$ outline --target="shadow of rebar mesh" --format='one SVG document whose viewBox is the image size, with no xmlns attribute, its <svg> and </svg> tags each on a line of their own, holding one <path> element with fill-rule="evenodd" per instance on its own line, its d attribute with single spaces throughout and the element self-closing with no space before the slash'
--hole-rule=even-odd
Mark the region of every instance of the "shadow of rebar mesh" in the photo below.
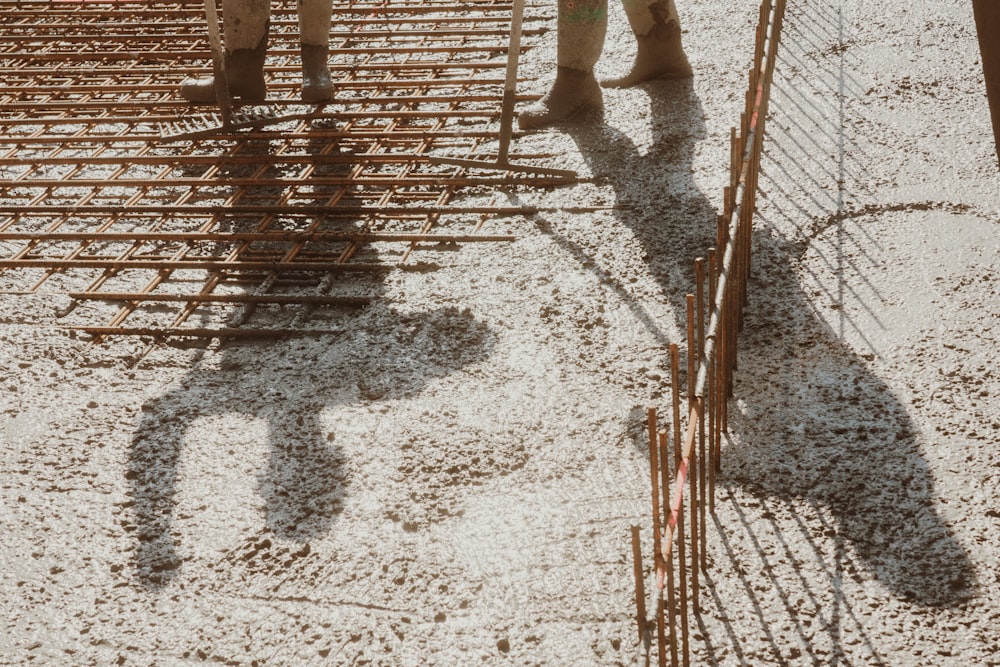
<svg viewBox="0 0 1000 667">
<path fill-rule="evenodd" d="M 73 299 L 61 313 L 61 325 L 91 334 L 97 342 L 113 335 L 222 337 L 324 334 L 308 325 L 313 309 L 356 305 L 372 298 L 350 276 L 402 269 L 434 270 L 442 244 L 512 240 L 482 230 L 491 217 L 519 212 L 480 197 L 481 205 L 461 206 L 455 195 L 481 186 L 553 184 L 552 177 L 494 170 L 472 171 L 431 158 L 489 159 L 496 154 L 512 8 L 509 0 L 437 0 L 335 1 L 330 56 L 336 99 L 327 105 L 307 106 L 299 102 L 298 26 L 294 0 L 274 1 L 267 65 L 269 107 L 293 119 L 249 130 L 227 130 L 183 142 L 163 142 L 162 127 L 213 122 L 176 95 L 180 80 L 212 69 L 202 2 L 3 2 L 0 27 L 0 293 L 69 295 Z M 540 32 L 525 29 L 524 50 Z M 520 160 L 545 162 L 545 155 L 517 155 Z"/>
<path fill-rule="evenodd" d="M 690 614 L 699 608 L 699 573 L 707 575 L 706 540 L 708 513 L 714 513 L 715 476 L 719 469 L 722 436 L 728 424 L 727 403 L 732 391 L 738 335 L 742 327 L 751 259 L 751 244 L 757 185 L 771 85 L 786 0 L 762 0 L 745 108 L 738 127 L 731 131 L 730 183 L 723 195 L 723 214 L 719 216 L 717 246 L 695 261 L 696 293 L 687 295 L 687 408 L 681 409 L 680 352 L 678 344 L 670 344 L 672 413 L 666 421 L 672 428 L 659 428 L 657 410 L 648 408 L 647 419 L 651 482 L 653 544 L 653 569 L 656 574 L 655 610 L 654 615 L 658 665 L 691 665 Z M 633 526 L 631 533 L 636 594 L 639 641 L 650 642 L 639 526 Z"/>
</svg>

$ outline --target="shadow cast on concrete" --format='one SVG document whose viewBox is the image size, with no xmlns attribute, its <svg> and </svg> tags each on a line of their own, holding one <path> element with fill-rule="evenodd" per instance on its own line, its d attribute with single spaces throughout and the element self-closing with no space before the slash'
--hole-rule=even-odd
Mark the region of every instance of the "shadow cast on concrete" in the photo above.
<svg viewBox="0 0 1000 667">
<path fill-rule="evenodd" d="M 202 352 L 177 387 L 143 405 L 142 416 L 132 438 L 126 476 L 132 525 L 128 530 L 136 537 L 135 576 L 148 589 L 159 591 L 175 577 L 183 562 L 178 549 L 186 537 L 178 532 L 175 519 L 185 439 L 198 418 L 232 415 L 264 427 L 252 436 L 267 443 L 266 463 L 257 475 L 257 491 L 263 501 L 262 531 L 283 540 L 305 544 L 329 531 L 342 511 L 350 482 L 334 434 L 328 434 L 320 420 L 323 410 L 347 403 L 372 403 L 414 395 L 429 382 L 484 358 L 493 347 L 493 332 L 469 311 L 448 306 L 415 313 L 399 312 L 378 298 L 384 295 L 384 273 L 332 276 L 346 292 L 355 292 L 373 299 L 364 309 L 333 307 L 304 312 L 306 319 L 313 314 L 338 333 L 305 346 L 294 340 L 270 343 L 261 341 L 225 344 L 216 352 Z M 227 455 L 236 459 L 248 444 L 218 432 L 210 445 L 219 451 L 216 465 L 225 467 Z M 230 216 L 219 222 L 221 231 L 253 231 L 260 223 L 259 216 Z M 283 186 L 256 189 L 250 196 L 255 204 L 277 204 L 285 194 Z M 351 231 L 362 226 L 358 220 L 340 217 L 322 221 L 322 231 Z M 317 186 L 311 193 L 319 206 L 341 197 L 335 186 Z M 343 162 L 319 164 L 312 174 L 335 175 L 350 167 Z M 248 150 L 260 154 L 264 166 L 271 148 L 262 141 Z M 240 176 L 247 169 L 266 169 L 236 165 L 225 174 Z M 309 151 L 320 151 L 328 144 L 318 141 L 309 144 Z M 373 250 L 365 248 L 364 261 L 378 261 Z M 338 248 L 322 248 L 314 243 L 312 250 L 339 252 Z M 270 228 L 282 228 L 278 220 Z M 300 314 L 289 327 L 303 319 Z M 303 225 L 302 219 L 288 224 Z"/>
<path fill-rule="evenodd" d="M 483 358 L 492 347 L 492 332 L 469 312 L 449 307 L 406 315 L 382 305 L 373 305 L 357 315 L 344 315 L 345 330 L 322 353 L 296 358 L 294 342 L 233 344 L 195 364 L 177 388 L 144 404 L 142 417 L 133 435 L 126 476 L 136 536 L 135 575 L 147 587 L 160 588 L 173 578 L 182 564 L 177 548 L 185 537 L 173 528 L 183 444 L 191 423 L 202 417 L 234 415 L 266 425 L 267 461 L 257 478 L 257 490 L 264 501 L 263 522 L 267 531 L 279 538 L 305 544 L 329 531 L 341 512 L 349 483 L 339 450 L 320 420 L 323 410 L 345 402 L 366 403 L 396 399 L 419 392 L 425 383 Z M 220 466 L 247 446 L 221 432 L 213 436 Z"/>
<path fill-rule="evenodd" d="M 785 187 L 767 205 L 786 231 L 759 224 L 754 239 L 754 272 L 736 395 L 744 398 L 744 409 L 735 411 L 732 428 L 749 447 L 733 451 L 730 477 L 763 496 L 800 499 L 829 509 L 836 523 L 822 528 L 826 537 L 836 542 L 839 554 L 858 556 L 875 577 L 899 599 L 930 607 L 954 606 L 969 598 L 976 577 L 970 559 L 945 520 L 937 513 L 933 476 L 921 452 L 921 438 L 905 404 L 869 366 L 873 356 L 854 350 L 844 342 L 843 316 L 837 331 L 817 313 L 813 298 L 803 292 L 799 273 L 809 271 L 804 258 L 817 227 L 835 225 L 837 258 L 829 259 L 836 283 L 829 295 L 836 305 L 847 292 L 858 298 L 847 274 L 857 274 L 877 294 L 878 273 L 861 270 L 843 251 L 850 233 L 858 235 L 849 242 L 862 257 L 877 249 L 875 240 L 861 226 L 844 227 L 850 183 L 872 180 L 872 162 L 852 139 L 846 101 L 865 92 L 848 54 L 853 39 L 839 7 L 814 1 L 789 11 L 777 67 L 788 75 L 776 78 L 775 93 L 787 106 L 771 110 L 782 119 L 771 128 L 788 150 L 773 149 L 763 165 L 762 188 Z M 812 214 L 796 205 L 799 199 L 807 202 Z M 878 303 L 866 305 L 873 314 L 881 309 Z"/>
<path fill-rule="evenodd" d="M 900 599 L 928 607 L 957 605 L 968 596 L 974 577 L 969 558 L 935 508 L 934 482 L 918 446 L 916 429 L 905 407 L 884 382 L 816 315 L 794 272 L 794 264 L 803 247 L 763 228 L 755 233 L 755 260 L 746 327 L 742 335 L 735 404 L 731 404 L 731 431 L 739 434 L 740 445 L 724 451 L 722 484 L 737 484 L 762 500 L 802 501 L 825 507 L 835 520 L 818 532 L 803 532 L 818 554 L 820 542 L 835 541 L 838 554 L 854 553 L 880 582 Z M 629 138 L 593 114 L 560 127 L 574 138 L 598 182 L 611 184 L 622 212 L 619 217 L 643 243 L 649 268 L 677 313 L 684 314 L 683 295 L 694 288 L 693 260 L 714 243 L 716 209 L 694 183 L 693 151 L 705 134 L 701 106 L 690 81 L 647 83 L 654 140 L 644 156 Z M 839 563 L 830 571 L 830 584 L 846 616 L 854 613 L 837 582 L 852 566 Z M 584 264 L 591 261 L 586 250 L 565 237 L 556 239 Z M 786 594 L 782 602 L 793 619 L 798 611 Z M 766 631 L 770 621 L 757 603 L 759 621 Z M 753 582 L 743 581 L 747 596 L 756 601 Z M 649 325 L 665 343 L 662 329 L 652 320 Z M 740 638 L 731 631 L 730 640 L 737 646 Z"/>
<path fill-rule="evenodd" d="M 764 307 L 751 306 L 743 336 L 743 346 L 736 395 L 745 397 L 730 426 L 748 446 L 735 448 L 725 465 L 730 477 L 763 496 L 800 499 L 829 507 L 837 524 L 826 529 L 826 537 L 845 541 L 881 581 L 899 598 L 928 606 L 949 606 L 967 598 L 974 576 L 968 556 L 934 507 L 936 500 L 932 475 L 921 453 L 918 431 L 905 407 L 881 378 L 814 313 L 801 291 L 793 266 L 785 259 L 794 249 L 773 238 L 758 244 L 758 269 L 768 286 L 760 291 Z"/>
</svg>

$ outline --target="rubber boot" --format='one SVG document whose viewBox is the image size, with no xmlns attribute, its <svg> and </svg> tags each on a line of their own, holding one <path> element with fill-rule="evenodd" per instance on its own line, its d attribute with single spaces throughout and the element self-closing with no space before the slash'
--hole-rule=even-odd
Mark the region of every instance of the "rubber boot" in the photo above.
<svg viewBox="0 0 1000 667">
<path fill-rule="evenodd" d="M 266 84 L 263 71 L 264 59 L 264 48 L 251 50 L 241 49 L 225 55 L 225 72 L 230 96 L 246 103 L 263 103 L 266 97 Z M 181 83 L 180 93 L 183 98 L 192 103 L 212 104 L 216 102 L 215 76 L 187 79 Z"/>
<path fill-rule="evenodd" d="M 304 103 L 321 103 L 329 101 L 333 98 L 333 87 L 328 62 L 328 46 L 323 46 L 303 44 L 301 48 L 302 68 L 302 83 L 301 98 Z"/>
<path fill-rule="evenodd" d="M 297 0 L 302 62 L 302 81 L 301 100 L 307 103 L 321 103 L 333 99 L 333 88 L 328 64 L 329 44 L 333 3 L 329 0 Z"/>
<path fill-rule="evenodd" d="M 270 0 L 223 0 L 223 41 L 225 48 L 224 64 L 230 97 L 250 103 L 260 103 L 266 99 L 266 86 L 263 69 L 266 52 L 270 12 Z M 180 95 L 189 101 L 197 103 L 216 103 L 214 76 L 186 80 L 181 84 Z"/>
<path fill-rule="evenodd" d="M 547 94 L 538 102 L 526 109 L 519 115 L 518 122 L 521 129 L 533 129 L 566 119 L 586 109 L 600 109 L 603 105 L 602 91 L 594 76 L 594 67 L 601 53 L 606 33 L 607 21 L 607 0 L 559 0 L 557 47 L 557 71 L 556 78 Z"/>
<path fill-rule="evenodd" d="M 629 21 L 637 40 L 637 55 L 629 73 L 622 77 L 602 80 L 603 87 L 621 88 L 633 86 L 645 81 L 661 78 L 685 78 L 692 75 L 692 69 L 682 47 L 680 23 L 673 0 L 623 0 Z"/>
<path fill-rule="evenodd" d="M 590 109 L 600 109 L 603 105 L 603 97 L 601 89 L 592 71 L 583 71 L 567 67 L 558 67 L 556 79 L 549 91 L 541 100 L 524 110 L 518 117 L 519 127 L 523 130 L 533 129 L 570 118 L 582 111 Z"/>
</svg>

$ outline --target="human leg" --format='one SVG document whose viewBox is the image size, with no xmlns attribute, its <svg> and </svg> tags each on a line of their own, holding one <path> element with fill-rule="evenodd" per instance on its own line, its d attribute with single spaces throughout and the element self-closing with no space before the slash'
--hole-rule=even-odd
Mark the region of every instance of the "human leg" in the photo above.
<svg viewBox="0 0 1000 667">
<path fill-rule="evenodd" d="M 328 64 L 329 40 L 331 26 L 332 0 L 298 0 L 302 63 L 302 100 L 308 103 L 316 103 L 328 101 L 333 98 L 333 88 Z"/>
<path fill-rule="evenodd" d="M 682 78 L 691 76 L 692 70 L 682 47 L 680 23 L 674 0 L 622 0 L 631 27 L 637 39 L 637 54 L 630 72 L 621 78 L 605 80 L 601 84 L 607 87 L 629 87 L 648 80 L 659 78 Z"/>
<path fill-rule="evenodd" d="M 223 27 L 225 47 L 225 61 L 226 77 L 230 95 L 246 102 L 263 102 L 266 96 L 266 86 L 263 71 L 267 45 L 267 38 L 270 9 L 270 0 L 223 0 Z M 214 76 L 188 79 L 181 83 L 180 94 L 189 101 L 199 103 L 214 103 L 216 99 Z"/>
<path fill-rule="evenodd" d="M 555 80 L 547 95 L 519 115 L 519 126 L 523 129 L 531 129 L 569 118 L 582 109 L 602 107 L 603 102 L 601 90 L 594 76 L 594 67 L 602 51 L 607 27 L 607 0 L 559 0 L 557 47 L 557 72 Z"/>
</svg>

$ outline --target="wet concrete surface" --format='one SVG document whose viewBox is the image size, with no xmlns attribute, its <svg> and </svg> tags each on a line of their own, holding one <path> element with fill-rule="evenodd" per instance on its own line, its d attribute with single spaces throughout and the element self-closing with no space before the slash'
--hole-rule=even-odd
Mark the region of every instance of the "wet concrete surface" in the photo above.
<svg viewBox="0 0 1000 667">
<path fill-rule="evenodd" d="M 649 655 L 636 639 L 628 527 L 639 523 L 650 545 L 643 407 L 668 405 L 667 347 L 681 341 L 684 295 L 693 286 L 692 260 L 711 244 L 728 161 L 728 133 L 742 106 L 756 4 L 712 2 L 679 6 L 695 79 L 605 92 L 606 111 L 517 139 L 518 150 L 559 153 L 587 179 L 574 187 L 503 192 L 508 201 L 545 207 L 537 216 L 494 219 L 492 230 L 519 236 L 512 245 L 466 245 L 439 272 L 390 274 L 372 307 L 330 316 L 341 333 L 327 338 L 156 349 L 133 367 L 138 341 L 91 345 L 59 329 L 55 306 L 46 296 L 5 296 L 0 311 L 0 608 L 0 664 L 465 665 L 645 665 Z M 994 491 L 1000 476 L 997 355 L 1000 318 L 998 176 L 971 6 L 958 2 L 805 2 L 790 2 L 776 73 L 761 180 L 753 278 L 718 498 L 707 540 L 711 567 L 693 625 L 695 665 L 1000 665 L 1000 504 Z M 634 47 L 622 14 L 614 9 L 600 74 L 624 71 Z M 554 34 L 523 64 L 527 90 L 542 93 L 552 72 Z"/>
</svg>

